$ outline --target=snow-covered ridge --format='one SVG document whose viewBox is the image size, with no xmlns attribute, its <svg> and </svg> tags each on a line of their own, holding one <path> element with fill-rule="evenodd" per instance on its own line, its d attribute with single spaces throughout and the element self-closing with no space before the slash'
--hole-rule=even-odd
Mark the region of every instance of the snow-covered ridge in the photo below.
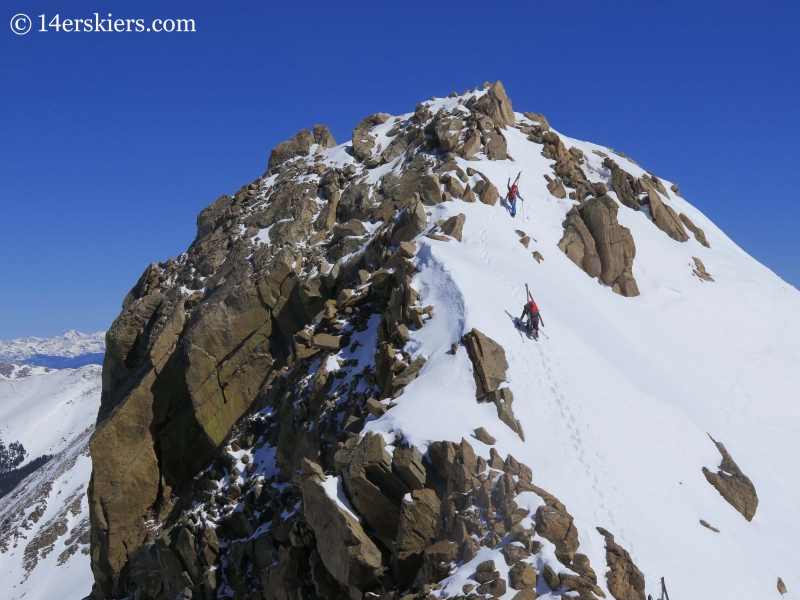
<svg viewBox="0 0 800 600">
<path fill-rule="evenodd" d="M 48 462 L 31 473 L 0 501 L 0 568 L 3 583 L 0 587 L 0 600 L 17 600 L 21 598 L 61 598 L 67 600 L 78 600 L 90 594 L 92 580 L 88 550 L 89 535 L 86 491 L 91 472 L 91 463 L 88 453 L 88 442 L 93 429 L 100 398 L 101 367 L 91 364 L 78 369 L 57 370 L 43 367 L 0 363 L 0 437 L 5 443 L 19 441 L 28 453 L 22 467 L 43 454 L 55 455 Z"/>
<path fill-rule="evenodd" d="M 71 330 L 61 335 L 50 338 L 43 338 L 32 336 L 28 336 L 11 340 L 0 340 L 0 362 L 37 364 L 48 367 L 65 368 L 69 367 L 74 368 L 88 364 L 100 364 L 105 350 L 105 332 L 98 332 L 87 334 L 75 330 Z"/>
</svg>

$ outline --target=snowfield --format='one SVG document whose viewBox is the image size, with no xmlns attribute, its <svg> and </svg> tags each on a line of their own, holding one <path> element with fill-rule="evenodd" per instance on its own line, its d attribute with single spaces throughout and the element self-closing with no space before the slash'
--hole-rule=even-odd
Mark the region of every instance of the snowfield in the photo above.
<svg viewBox="0 0 800 600">
<path fill-rule="evenodd" d="M 25 463 L 43 454 L 54 454 L 54 458 L 20 482 L 12 492 L 0 499 L 0 574 L 3 583 L 0 587 L 0 600 L 38 599 L 79 600 L 89 594 L 93 582 L 88 552 L 88 507 L 86 492 L 92 469 L 88 451 L 88 441 L 93 430 L 100 399 L 101 366 L 89 365 L 76 370 L 56 370 L 39 367 L 14 365 L 0 373 L 0 435 L 4 442 L 20 441 L 28 452 Z"/>
<path fill-rule="evenodd" d="M 485 174 L 505 196 L 506 182 L 522 172 L 517 216 L 513 219 L 504 207 L 454 200 L 429 209 L 429 224 L 462 213 L 466 215 L 463 243 L 418 237 L 416 288 L 424 305 L 434 305 L 435 317 L 413 335 L 406 349 L 429 359 L 419 376 L 396 401 L 397 406 L 365 427 L 390 439 L 398 432 L 423 450 L 433 440 L 468 441 L 487 459 L 489 448 L 475 439 L 472 430 L 486 426 L 501 456 L 509 453 L 532 468 L 534 483 L 560 498 L 575 519 L 582 551 L 600 574 L 605 572 L 604 540 L 595 527 L 608 528 L 646 576 L 648 593 L 659 596 L 659 578 L 665 577 L 672 600 L 696 598 L 754 599 L 779 596 L 775 581 L 781 576 L 789 591 L 800 589 L 800 473 L 793 457 L 800 456 L 800 293 L 745 253 L 696 208 L 670 191 L 666 202 L 705 230 L 711 249 L 693 239 L 681 244 L 656 227 L 647 213 L 620 206 L 618 221 L 631 230 L 637 249 L 633 272 L 642 295 L 624 298 L 588 276 L 558 249 L 566 212 L 577 202 L 550 195 L 543 175 L 552 175 L 551 162 L 517 128 L 504 131 L 513 161 L 457 161 L 462 170 L 471 167 Z M 474 327 L 503 345 L 509 363 L 508 384 L 514 395 L 514 411 L 525 432 L 524 442 L 498 419 L 494 405 L 476 403 L 472 365 L 463 348 L 453 357 L 449 346 Z M 760 505 L 749 523 L 706 481 L 701 468 L 717 472 L 721 456 L 708 434 L 723 444 L 755 486 Z M 638 177 L 644 170 L 606 148 L 561 136 L 563 144 L 584 150 L 584 171 L 591 181 L 610 184 L 610 173 L 594 149 L 610 154 L 624 170 Z M 521 313 L 528 283 L 546 324 L 537 343 L 515 328 L 513 320 Z M 697 256 L 716 281 L 706 283 L 691 273 Z M 473 567 L 459 570 L 446 593 L 457 594 Z M 483 548 L 472 566 L 490 558 L 506 569 L 500 552 Z M 533 238 L 528 250 L 520 243 L 517 228 Z M 701 518 L 721 531 L 716 533 L 700 525 Z M 531 254 L 535 249 L 545 257 L 540 265 Z"/>
</svg>

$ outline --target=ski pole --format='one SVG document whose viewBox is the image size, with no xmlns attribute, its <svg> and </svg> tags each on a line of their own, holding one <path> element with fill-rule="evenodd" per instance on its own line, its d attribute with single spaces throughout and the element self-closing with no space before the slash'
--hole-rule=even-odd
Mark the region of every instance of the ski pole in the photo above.
<svg viewBox="0 0 800 600">
<path fill-rule="evenodd" d="M 538 331 L 543 334 L 547 339 L 549 339 L 549 335 L 548 337 L 547 334 L 541 330 Z"/>
</svg>

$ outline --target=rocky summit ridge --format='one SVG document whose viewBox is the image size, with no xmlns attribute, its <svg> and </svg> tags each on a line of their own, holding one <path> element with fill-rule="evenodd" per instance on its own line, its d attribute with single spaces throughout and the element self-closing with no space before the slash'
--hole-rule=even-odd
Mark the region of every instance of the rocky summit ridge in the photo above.
<svg viewBox="0 0 800 600">
<path fill-rule="evenodd" d="M 680 198 L 679 191 L 618 152 L 572 141 L 552 129 L 543 114 L 516 113 L 500 81 L 417 105 L 414 112 L 398 117 L 378 112 L 359 122 L 349 142 L 338 145 L 325 125 L 301 131 L 271 152 L 266 173 L 231 196 L 223 195 L 198 215 L 196 240 L 179 258 L 151 264 L 124 300 L 121 313 L 107 333 L 101 406 L 90 444 L 93 468 L 89 492 L 93 598 L 363 599 L 574 597 L 644 600 L 658 573 L 644 574 L 610 510 L 583 511 L 587 498 L 557 496 L 537 479 L 558 449 L 546 445 L 529 389 L 554 373 L 542 346 L 533 351 L 544 366 L 520 368 L 516 344 L 526 343 L 504 314 L 501 328 L 466 321 L 479 312 L 459 287 L 457 253 L 474 258 L 473 278 L 502 268 L 491 260 L 493 243 L 530 269 L 559 265 L 552 274 L 620 315 L 646 308 L 647 297 L 661 292 L 651 267 L 638 267 L 639 253 L 663 246 L 681 254 L 668 271 L 700 294 L 714 294 L 715 279 L 731 275 L 724 261 L 708 261 L 712 248 L 730 241 Z M 702 505 L 738 511 L 734 527 L 748 525 L 760 507 L 756 487 L 721 443 L 707 438 L 691 446 L 704 461 L 693 468 Z M 501 206 L 506 176 L 522 168 L 528 211 L 538 207 L 556 225 L 537 234 L 523 215 L 513 222 Z M 556 384 L 552 391 L 582 464 L 580 412 L 562 404 Z M 456 411 L 437 413 L 433 407 L 447 396 Z M 441 396 L 421 408 L 418 401 L 428 392 Z M 579 519 L 566 507 L 574 502 L 581 508 Z M 526 164 L 542 167 L 535 181 Z M 639 551 L 652 564 L 655 558 L 639 543 Z"/>
</svg>

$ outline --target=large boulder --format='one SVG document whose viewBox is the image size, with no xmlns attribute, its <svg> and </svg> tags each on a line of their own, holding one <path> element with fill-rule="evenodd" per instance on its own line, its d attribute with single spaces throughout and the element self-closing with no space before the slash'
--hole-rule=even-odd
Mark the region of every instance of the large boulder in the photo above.
<svg viewBox="0 0 800 600">
<path fill-rule="evenodd" d="M 613 160 L 607 157 L 604 161 L 605 165 L 610 168 L 612 177 L 611 181 L 613 189 L 621 203 L 631 209 L 639 210 L 640 204 L 637 196 L 633 189 L 631 176 L 620 168 Z"/>
<path fill-rule="evenodd" d="M 715 440 L 709 435 L 712 441 L 716 446 L 722 456 L 718 472 L 714 473 L 704 467 L 703 473 L 707 480 L 729 504 L 742 514 L 747 521 L 751 521 L 756 512 L 758 505 L 758 499 L 755 488 L 751 480 L 741 471 L 728 452 L 723 444 Z"/>
<path fill-rule="evenodd" d="M 567 256 L 571 260 L 591 277 L 599 277 L 601 270 L 601 263 L 594 239 L 582 219 L 576 206 L 567 213 L 567 217 L 563 223 L 564 235 L 557 245 Z"/>
<path fill-rule="evenodd" d="M 509 366 L 502 346 L 478 330 L 474 328 L 462 337 L 462 342 L 466 348 L 470 359 L 473 365 L 473 372 L 477 386 L 476 394 L 480 398 L 485 397 L 488 393 L 498 390 L 500 386 L 506 379 L 506 373 Z"/>
<path fill-rule="evenodd" d="M 354 156 L 359 160 L 363 161 L 369 158 L 372 153 L 375 144 L 376 138 L 369 134 L 369 130 L 376 125 L 384 123 L 392 116 L 384 113 L 376 113 L 365 118 L 355 128 L 352 135 L 352 151 Z"/>
<path fill-rule="evenodd" d="M 552 504 L 547 504 L 539 507 L 536 513 L 536 533 L 551 542 L 555 545 L 555 555 L 562 564 L 569 565 L 572 561 L 579 546 L 578 535 L 572 516 L 568 514 L 562 505 Z"/>
<path fill-rule="evenodd" d="M 406 208 L 400 216 L 395 226 L 389 241 L 391 246 L 397 246 L 404 241 L 410 241 L 418 235 L 422 233 L 427 227 L 427 216 L 424 205 L 420 200 L 414 199 Z"/>
<path fill-rule="evenodd" d="M 634 563 L 629 553 L 614 541 L 614 536 L 609 532 L 601 527 L 597 527 L 597 531 L 605 538 L 606 559 L 609 569 L 606 574 L 608 590 L 616 600 L 646 600 L 645 587 L 645 577 Z"/>
<path fill-rule="evenodd" d="M 646 192 L 651 215 L 656 226 L 673 239 L 680 242 L 684 242 L 689 239 L 682 222 L 675 210 L 663 202 L 660 194 L 650 179 L 646 176 L 639 179 Z"/>
<path fill-rule="evenodd" d="M 268 163 L 268 168 L 272 169 L 295 157 L 308 155 L 310 150 L 311 145 L 316 142 L 313 133 L 307 129 L 303 129 L 292 136 L 290 140 L 282 142 L 271 151 Z"/>
<path fill-rule="evenodd" d="M 339 584 L 358 593 L 358 597 L 367 592 L 380 588 L 379 578 L 383 572 L 381 552 L 364 531 L 360 523 L 327 494 L 324 485 L 326 478 L 319 466 L 305 460 L 303 464 L 303 474 L 302 493 L 305 518 L 316 539 L 318 552 L 326 568 Z"/>
<path fill-rule="evenodd" d="M 318 145 L 325 148 L 331 148 L 337 145 L 333 136 L 326 125 L 316 124 L 313 127 L 314 142 Z"/>
<path fill-rule="evenodd" d="M 342 473 L 342 479 L 349 498 L 368 528 L 387 548 L 391 548 L 395 542 L 400 521 L 402 498 L 412 490 L 395 474 L 392 467 L 392 458 L 386 450 L 382 436 L 369 434 L 360 440 L 356 439 L 349 440 L 335 456 L 337 469 Z"/>
<path fill-rule="evenodd" d="M 403 500 L 402 511 L 395 549 L 393 574 L 396 581 L 406 585 L 410 584 L 423 564 L 425 549 L 435 542 L 440 516 L 440 502 L 435 492 L 430 489 L 425 488 L 411 492 L 410 499 Z"/>
<path fill-rule="evenodd" d="M 449 218 L 440 225 L 440 228 L 443 234 L 450 236 L 461 242 L 462 238 L 463 227 L 466 220 L 466 217 L 463 213 Z"/>
<path fill-rule="evenodd" d="M 489 160 L 505 160 L 507 157 L 507 140 L 499 130 L 485 135 L 486 139 L 484 151 Z"/>
<path fill-rule="evenodd" d="M 628 297 L 639 295 L 638 287 L 632 275 L 632 266 L 636 251 L 635 244 L 630 231 L 617 222 L 618 204 L 606 195 L 599 198 L 591 198 L 579 207 L 579 214 L 595 242 L 597 253 L 600 259 L 601 268 L 599 279 L 618 293 Z"/>
<path fill-rule="evenodd" d="M 503 86 L 500 81 L 496 81 L 489 86 L 486 94 L 475 104 L 474 108 L 480 112 L 489 116 L 499 127 L 513 126 L 516 122 L 511 100 L 509 99 Z"/>
</svg>

